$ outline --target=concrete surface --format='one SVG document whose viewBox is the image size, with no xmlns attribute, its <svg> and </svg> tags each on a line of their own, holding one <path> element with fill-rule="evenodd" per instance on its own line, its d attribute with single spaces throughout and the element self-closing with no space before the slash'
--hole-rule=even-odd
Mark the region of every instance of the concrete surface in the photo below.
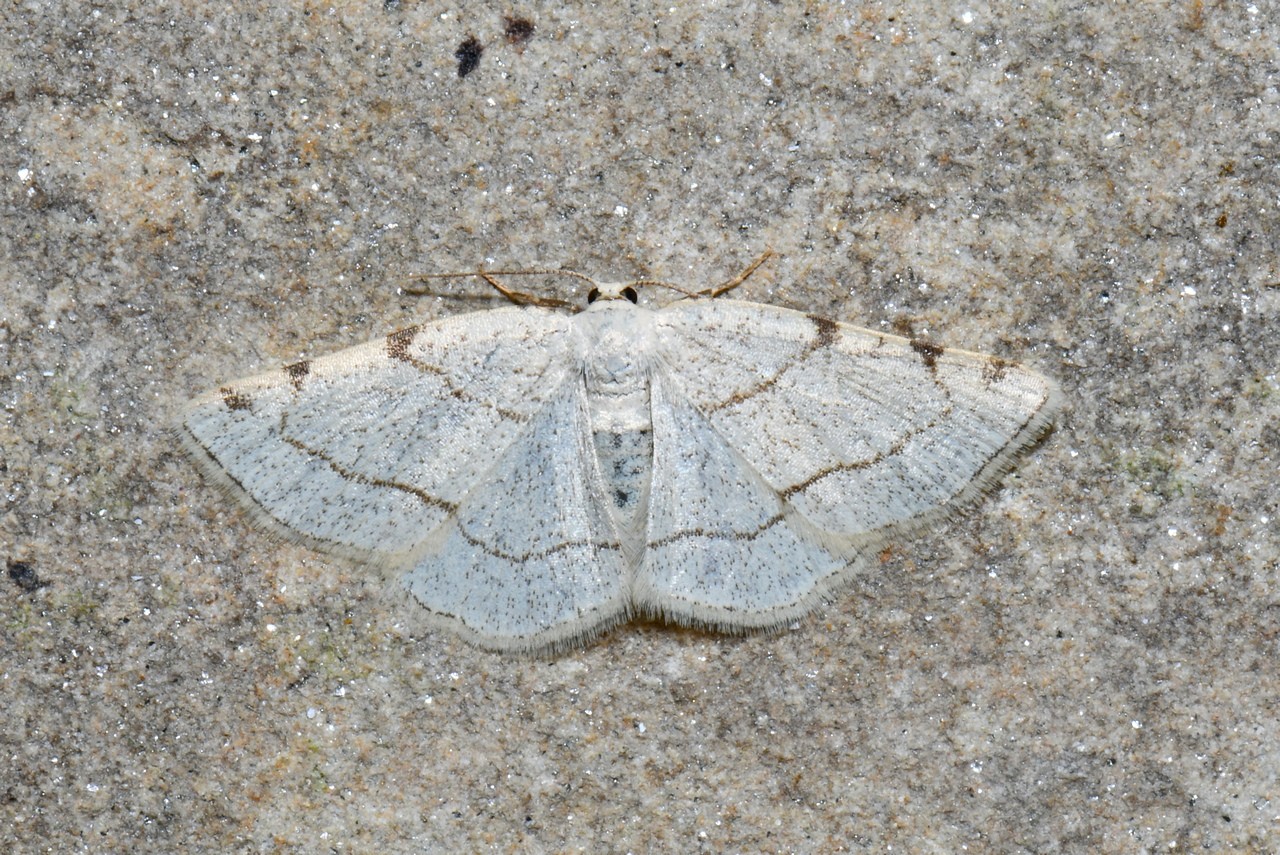
<svg viewBox="0 0 1280 855">
<path fill-rule="evenodd" d="M 989 6 L 985 4 L 438 4 L 404 0 L 353 4 L 28 3 L 0 11 L 0 560 L 0 849 L 16 852 L 1224 852 L 1280 849 L 1280 489 L 1280 359 L 1280 49 L 1274 8 L 1244 4 Z M 420 319 L 492 304 L 474 282 L 451 285 L 448 300 L 402 294 L 416 273 L 484 266 L 568 266 L 604 277 L 654 276 L 700 286 L 728 278 L 767 246 L 781 257 L 740 295 L 1033 363 L 1062 382 L 1066 405 L 1056 428 L 988 500 L 955 522 L 886 550 L 882 564 L 813 616 L 776 635 L 728 639 L 656 626 L 625 626 L 587 650 L 538 661 L 482 653 L 445 634 L 413 635 L 356 566 L 266 537 L 197 475 L 167 429 L 180 402 L 215 383 L 365 340 Z M 577 281 L 538 283 L 576 299 Z"/>
</svg>

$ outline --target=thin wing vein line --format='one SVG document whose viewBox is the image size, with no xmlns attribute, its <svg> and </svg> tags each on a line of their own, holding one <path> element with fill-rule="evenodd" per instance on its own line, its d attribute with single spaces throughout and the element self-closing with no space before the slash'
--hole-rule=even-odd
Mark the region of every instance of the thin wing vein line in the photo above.
<svg viewBox="0 0 1280 855">
<path fill-rule="evenodd" d="M 342 478 L 365 485 L 399 491 L 417 498 L 426 506 L 440 509 L 451 514 L 458 508 L 456 504 L 430 494 L 420 488 L 388 479 L 371 477 L 343 466 L 326 453 L 311 447 L 288 434 L 287 415 L 282 415 L 280 419 L 280 436 L 283 441 L 302 452 L 321 461 Z"/>
</svg>

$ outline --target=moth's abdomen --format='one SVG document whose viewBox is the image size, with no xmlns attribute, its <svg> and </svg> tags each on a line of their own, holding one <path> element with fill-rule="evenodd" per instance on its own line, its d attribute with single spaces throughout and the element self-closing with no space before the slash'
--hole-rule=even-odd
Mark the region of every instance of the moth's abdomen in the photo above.
<svg viewBox="0 0 1280 855">
<path fill-rule="evenodd" d="M 621 396 L 589 395 L 589 409 L 592 431 L 592 441 L 609 508 L 625 548 L 630 552 L 633 545 L 637 555 L 641 547 L 653 464 L 653 441 L 649 391 L 647 385 Z"/>
<path fill-rule="evenodd" d="M 633 516 L 642 512 L 648 493 L 648 485 L 651 477 L 653 445 L 651 429 L 647 428 L 620 432 L 612 431 L 595 431 L 594 438 L 596 453 L 607 488 L 612 509 L 622 528 L 629 531 Z"/>
</svg>

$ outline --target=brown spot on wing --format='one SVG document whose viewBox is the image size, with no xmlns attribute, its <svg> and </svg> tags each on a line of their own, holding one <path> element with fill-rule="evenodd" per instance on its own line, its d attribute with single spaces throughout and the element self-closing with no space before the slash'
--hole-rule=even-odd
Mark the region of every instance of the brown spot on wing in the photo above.
<svg viewBox="0 0 1280 855">
<path fill-rule="evenodd" d="M 223 387 L 218 390 L 222 396 L 225 406 L 231 411 L 249 410 L 251 408 L 252 400 L 248 395 L 238 392 L 230 387 Z"/>
<path fill-rule="evenodd" d="M 833 345 L 840 337 L 839 324 L 831 320 L 809 314 L 808 319 L 815 325 L 817 336 L 812 349 L 824 348 Z"/>
<path fill-rule="evenodd" d="M 931 370 L 935 370 L 937 360 L 944 352 L 944 348 L 940 345 L 917 339 L 913 339 L 910 343 L 911 348 L 919 355 L 924 364 Z"/>
<path fill-rule="evenodd" d="M 386 341 L 387 353 L 391 359 L 403 361 L 410 361 L 408 350 L 420 329 L 417 325 L 388 334 Z"/>
<path fill-rule="evenodd" d="M 283 370 L 290 382 L 296 390 L 301 390 L 304 385 L 305 379 L 310 373 L 311 368 L 309 361 L 304 360 L 299 362 L 284 366 Z"/>
<path fill-rule="evenodd" d="M 994 356 L 988 357 L 983 369 L 983 379 L 989 384 L 997 383 L 1004 379 L 1008 369 L 1014 364 L 1008 361 Z"/>
</svg>

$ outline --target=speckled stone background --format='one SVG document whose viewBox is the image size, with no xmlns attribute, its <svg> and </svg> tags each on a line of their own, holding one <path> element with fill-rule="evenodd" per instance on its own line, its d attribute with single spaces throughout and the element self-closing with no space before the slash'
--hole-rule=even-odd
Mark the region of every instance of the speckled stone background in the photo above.
<svg viewBox="0 0 1280 855">
<path fill-rule="evenodd" d="M 1273 4 L 1051 4 L 1051 9 L 961 4 L 546 5 L 387 3 L 9 2 L 0 17 L 0 562 L 0 850 L 15 852 L 1224 852 L 1280 849 L 1280 488 L 1276 487 L 1280 439 L 1280 32 Z M 442 633 L 413 634 L 358 567 L 273 541 L 199 477 L 166 430 L 183 399 L 219 382 L 372 338 L 416 320 L 493 304 L 472 282 L 445 299 L 404 295 L 415 273 L 490 265 L 564 265 L 605 277 L 655 276 L 701 286 L 730 277 L 767 246 L 781 255 L 739 295 L 1030 362 L 1061 380 L 1066 402 L 1057 427 L 987 501 L 953 523 L 900 542 L 828 607 L 773 636 L 724 638 L 648 625 L 623 627 L 588 649 L 543 661 L 489 655 Z M 552 283 L 574 299 L 579 282 Z"/>
</svg>

